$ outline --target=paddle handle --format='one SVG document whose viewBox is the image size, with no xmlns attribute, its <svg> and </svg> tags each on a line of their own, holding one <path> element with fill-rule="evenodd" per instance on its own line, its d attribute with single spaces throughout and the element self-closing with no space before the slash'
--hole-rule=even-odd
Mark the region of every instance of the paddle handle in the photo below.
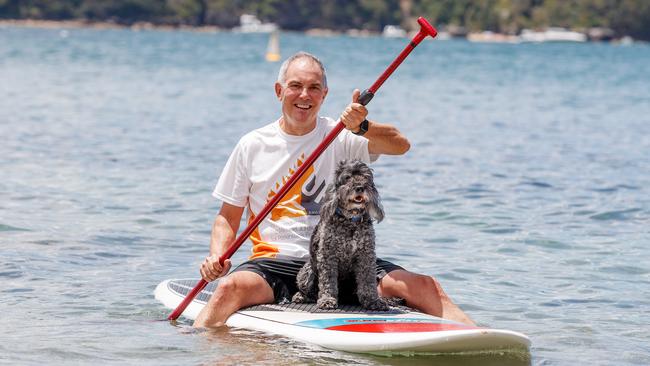
<svg viewBox="0 0 650 366">
<path fill-rule="evenodd" d="M 388 67 L 372 85 L 372 86 L 362 92 L 359 98 L 359 103 L 366 106 L 374 96 L 375 93 L 399 66 L 418 44 L 429 35 L 433 38 L 435 38 L 437 34 L 436 30 L 424 17 L 419 17 L 417 20 L 421 27 L 420 31 L 415 35 L 411 41 L 392 62 Z"/>
<path fill-rule="evenodd" d="M 221 265 L 234 254 L 285 195 L 306 172 L 345 127 L 345 125 L 339 120 L 337 124 L 326 136 L 322 141 L 269 202 L 263 208 L 256 216 L 254 220 L 244 229 L 229 248 L 220 256 L 219 261 Z M 418 44 L 428 35 L 435 37 L 437 32 L 423 17 L 418 18 L 421 29 L 405 48 L 381 75 L 370 88 L 364 91 L 360 96 L 359 103 L 367 105 L 377 91 L 385 81 L 397 68 Z M 195 297 L 207 284 L 206 280 L 201 279 L 193 289 L 169 316 L 168 320 L 174 320 L 178 318 L 189 304 Z"/>
</svg>

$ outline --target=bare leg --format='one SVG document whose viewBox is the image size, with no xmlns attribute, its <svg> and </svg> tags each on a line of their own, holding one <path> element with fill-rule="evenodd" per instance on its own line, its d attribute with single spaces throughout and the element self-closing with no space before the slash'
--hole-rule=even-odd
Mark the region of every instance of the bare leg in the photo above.
<svg viewBox="0 0 650 366">
<path fill-rule="evenodd" d="M 267 303 L 272 303 L 274 299 L 273 291 L 266 281 L 259 275 L 253 272 L 239 271 L 228 275 L 220 279 L 217 288 L 208 302 L 198 315 L 194 323 L 194 327 L 202 327 L 213 328 L 221 326 L 225 323 L 229 316 L 241 308 L 258 304 Z"/>
<path fill-rule="evenodd" d="M 444 291 L 438 282 L 433 277 L 413 273 L 403 270 L 394 270 L 383 277 L 378 286 L 379 294 L 384 297 L 400 297 L 406 300 L 407 305 L 428 314 L 459 322 L 470 325 L 476 325 L 456 304 L 454 304 Z"/>
</svg>

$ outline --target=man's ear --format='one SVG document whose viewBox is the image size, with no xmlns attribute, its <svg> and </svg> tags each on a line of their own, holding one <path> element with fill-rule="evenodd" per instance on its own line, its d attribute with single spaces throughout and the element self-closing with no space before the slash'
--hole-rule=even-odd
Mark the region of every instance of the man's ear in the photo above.
<svg viewBox="0 0 650 366">
<path fill-rule="evenodd" d="M 279 100 L 281 100 L 281 97 L 282 87 L 280 83 L 276 82 L 274 86 L 276 95 Z"/>
<path fill-rule="evenodd" d="M 324 88 L 323 95 L 323 100 L 324 100 L 328 93 L 329 88 L 328 90 L 328 88 Z"/>
</svg>

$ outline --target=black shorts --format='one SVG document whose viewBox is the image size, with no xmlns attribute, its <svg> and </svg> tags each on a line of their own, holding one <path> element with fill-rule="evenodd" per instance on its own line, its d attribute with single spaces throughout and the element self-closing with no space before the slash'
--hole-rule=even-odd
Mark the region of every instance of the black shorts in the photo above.
<svg viewBox="0 0 650 366">
<path fill-rule="evenodd" d="M 307 259 L 301 260 L 296 259 L 276 258 L 256 258 L 243 263 L 231 272 L 246 271 L 256 273 L 265 279 L 274 292 L 275 302 L 280 303 L 290 301 L 293 295 L 298 291 L 296 283 L 296 277 L 299 271 L 306 262 Z M 353 280 L 348 284 L 341 284 L 339 291 L 340 304 L 354 304 L 358 302 L 354 293 L 354 282 Z M 403 270 L 403 268 L 390 262 L 377 258 L 376 276 L 378 282 L 388 273 L 395 270 Z"/>
</svg>

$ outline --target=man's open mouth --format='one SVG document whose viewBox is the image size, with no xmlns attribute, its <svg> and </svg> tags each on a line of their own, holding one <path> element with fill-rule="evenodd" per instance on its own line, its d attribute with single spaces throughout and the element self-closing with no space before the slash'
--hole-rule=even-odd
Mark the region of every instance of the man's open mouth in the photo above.
<svg viewBox="0 0 650 366">
<path fill-rule="evenodd" d="M 312 108 L 312 106 L 307 104 L 294 104 L 294 106 L 300 109 L 307 110 Z"/>
</svg>

